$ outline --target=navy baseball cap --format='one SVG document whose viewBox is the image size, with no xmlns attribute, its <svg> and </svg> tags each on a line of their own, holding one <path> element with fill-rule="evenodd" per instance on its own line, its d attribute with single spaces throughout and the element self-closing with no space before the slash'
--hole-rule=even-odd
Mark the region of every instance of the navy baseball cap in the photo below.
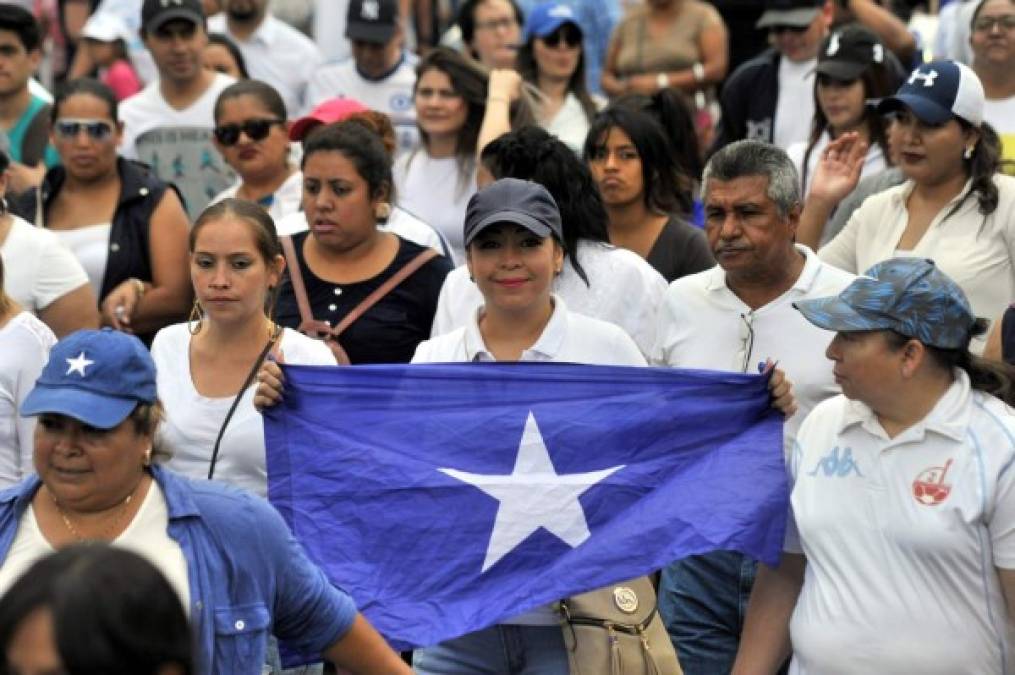
<svg viewBox="0 0 1015 675">
<path fill-rule="evenodd" d="M 857 278 L 837 296 L 798 301 L 793 304 L 812 324 L 824 329 L 839 332 L 890 330 L 918 340 L 927 345 L 945 349 L 963 348 L 967 345 L 976 319 L 964 292 L 953 280 L 938 269 L 931 259 L 901 257 L 887 260 L 873 266 L 862 276 Z"/>
<path fill-rule="evenodd" d="M 34 416 L 47 413 L 66 415 L 96 428 L 109 429 L 118 425 L 141 403 L 154 403 L 157 399 L 155 365 L 147 349 L 137 337 L 107 328 L 100 330 L 81 330 L 64 337 L 53 346 L 47 364 L 20 408 L 20 416 Z"/>
<path fill-rule="evenodd" d="M 952 61 L 942 60 L 923 64 L 913 71 L 894 96 L 883 99 L 878 106 L 878 111 L 882 113 L 894 112 L 906 107 L 919 119 L 925 123 L 933 125 L 943 124 L 955 116 L 978 128 L 982 122 L 985 102 L 985 94 L 978 76 L 966 65 Z"/>
<path fill-rule="evenodd" d="M 581 30 L 571 6 L 557 2 L 544 2 L 534 7 L 529 15 L 525 25 L 524 35 L 526 40 L 535 37 L 544 38 L 552 34 L 564 24 L 569 23 L 576 27 L 581 34 Z"/>
<path fill-rule="evenodd" d="M 399 9 L 397 0 L 352 0 L 348 5 L 345 37 L 351 40 L 377 44 L 384 44 L 390 41 L 394 35 L 398 25 Z"/>
<path fill-rule="evenodd" d="M 816 72 L 841 81 L 851 81 L 856 79 L 872 64 L 883 64 L 885 60 L 885 49 L 875 34 L 867 28 L 855 24 L 845 26 L 834 31 L 825 38 L 818 53 Z"/>
<path fill-rule="evenodd" d="M 145 32 L 150 33 L 155 31 L 164 24 L 175 19 L 183 19 L 200 26 L 205 25 L 205 16 L 201 0 L 144 0 L 141 13 L 141 27 Z"/>
<path fill-rule="evenodd" d="M 513 178 L 503 178 L 478 191 L 471 197 L 467 207 L 464 225 L 464 243 L 467 247 L 485 228 L 502 223 L 513 223 L 526 228 L 541 238 L 553 235 L 559 241 L 563 241 L 561 217 L 555 201 L 545 187 L 534 182 Z"/>
<path fill-rule="evenodd" d="M 808 27 L 821 10 L 825 0 L 768 0 L 765 4 L 765 11 L 756 23 L 756 28 L 762 29 L 778 26 L 786 26 L 800 28 Z"/>
</svg>

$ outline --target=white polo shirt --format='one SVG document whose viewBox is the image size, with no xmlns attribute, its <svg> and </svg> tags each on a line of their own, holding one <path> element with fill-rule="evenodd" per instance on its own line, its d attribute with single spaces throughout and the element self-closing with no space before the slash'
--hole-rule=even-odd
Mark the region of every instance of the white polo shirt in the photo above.
<svg viewBox="0 0 1015 675">
<path fill-rule="evenodd" d="M 623 330 L 612 324 L 569 311 L 565 302 L 559 295 L 553 295 L 554 309 L 549 322 L 537 341 L 522 353 L 519 361 L 568 362 L 596 365 L 643 366 L 647 363 L 636 345 Z M 412 359 L 412 363 L 427 363 L 497 361 L 485 345 L 477 322 L 483 311 L 481 307 L 473 311 L 467 324 L 452 331 L 420 343 Z"/>
<path fill-rule="evenodd" d="M 890 440 L 868 406 L 839 395 L 818 405 L 806 419 L 798 434 L 790 467 L 794 480 L 791 501 L 794 516 L 788 526 L 786 550 L 807 555 L 805 579 L 790 625 L 794 656 L 791 674 L 850 675 L 889 673 L 921 675 L 1000 674 L 1011 668 L 1012 655 L 1006 632 L 1007 611 L 995 568 L 1015 569 L 1015 413 L 994 397 L 970 390 L 969 377 L 957 370 L 955 382 L 924 420 Z"/>
<path fill-rule="evenodd" d="M 235 42 L 241 51 L 251 78 L 261 80 L 273 86 L 283 98 L 290 118 L 302 114 L 309 75 L 325 60 L 315 43 L 299 31 L 273 16 L 269 13 L 248 40 L 242 42 L 228 30 L 227 13 L 223 12 L 208 18 L 208 32 L 223 33 Z"/>
<path fill-rule="evenodd" d="M 793 383 L 799 411 L 784 425 L 787 446 L 806 414 L 821 401 L 840 393 L 824 351 L 835 334 L 812 325 L 791 305 L 794 301 L 836 295 L 852 281 L 853 276 L 820 261 L 810 249 L 799 244 L 795 246 L 806 258 L 805 265 L 794 285 L 782 295 L 754 312 L 726 286 L 725 272 L 720 266 L 678 279 L 671 284 L 661 306 L 658 338 L 652 359 L 655 363 L 677 367 L 758 373 L 758 365 L 772 358 Z"/>
<path fill-rule="evenodd" d="M 266 209 L 276 224 L 284 218 L 301 210 L 302 205 L 303 177 L 301 171 L 296 170 L 292 173 L 279 187 L 273 195 L 271 203 Z M 243 181 L 239 180 L 231 186 L 214 197 L 209 205 L 213 204 L 228 198 L 235 198 Z M 304 216 L 304 229 L 306 229 Z"/>
<path fill-rule="evenodd" d="M 999 201 L 996 211 L 986 216 L 980 213 L 976 196 L 970 196 L 955 213 L 950 213 L 970 188 L 970 183 L 933 218 L 926 232 L 915 246 L 903 254 L 929 258 L 961 287 L 966 294 L 976 316 L 992 320 L 1001 315 L 1015 295 L 1015 178 L 997 173 L 993 179 L 999 191 Z M 909 218 L 905 204 L 914 187 L 912 180 L 871 196 L 855 211 L 842 231 L 819 251 L 821 259 L 844 270 L 859 274 L 875 264 L 898 255 L 898 244 Z M 981 352 L 985 343 L 983 339 L 975 339 L 972 345 L 973 351 Z"/>
<path fill-rule="evenodd" d="M 553 291 L 566 301 L 572 311 L 617 325 L 631 337 L 646 356 L 650 354 L 655 341 L 657 322 L 657 311 L 667 287 L 665 279 L 641 257 L 626 249 L 590 240 L 580 240 L 577 245 L 577 258 L 590 283 L 586 284 L 578 275 L 569 256 L 561 274 L 554 280 Z M 452 271 L 446 278 L 440 294 L 431 335 L 440 335 L 467 324 L 484 301 L 478 287 L 471 281 L 467 267 L 463 266 Z"/>
<path fill-rule="evenodd" d="M 413 100 L 413 89 L 416 79 L 415 69 L 418 59 L 404 51 L 398 63 L 393 70 L 380 79 L 370 79 L 361 74 L 352 59 L 319 67 L 310 78 L 307 89 L 305 108 L 307 112 L 323 101 L 335 97 L 347 98 L 357 100 L 368 108 L 385 114 L 389 117 L 396 132 L 398 145 L 397 154 L 410 152 L 418 146 L 420 140 Z"/>
</svg>

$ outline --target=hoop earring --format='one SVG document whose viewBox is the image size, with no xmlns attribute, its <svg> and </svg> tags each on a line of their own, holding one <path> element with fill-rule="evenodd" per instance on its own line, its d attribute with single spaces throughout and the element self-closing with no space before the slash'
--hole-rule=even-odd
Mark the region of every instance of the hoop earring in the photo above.
<svg viewBox="0 0 1015 675">
<path fill-rule="evenodd" d="M 188 331 L 192 336 L 196 335 L 201 331 L 203 316 L 203 311 L 197 299 L 195 298 L 187 323 Z"/>
</svg>

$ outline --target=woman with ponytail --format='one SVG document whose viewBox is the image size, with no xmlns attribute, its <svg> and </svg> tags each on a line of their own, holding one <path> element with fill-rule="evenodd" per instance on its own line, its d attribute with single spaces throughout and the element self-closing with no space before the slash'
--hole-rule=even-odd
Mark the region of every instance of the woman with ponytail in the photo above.
<svg viewBox="0 0 1015 675">
<path fill-rule="evenodd" d="M 793 484 L 784 555 L 776 569 L 760 565 L 750 601 L 734 675 L 776 673 L 792 650 L 791 673 L 1002 673 L 1010 656 L 1010 636 L 1015 596 L 1015 415 L 1012 411 L 1014 368 L 988 363 L 970 353 L 970 342 L 987 328 L 976 316 L 961 288 L 927 258 L 891 258 L 872 267 L 837 296 L 799 301 L 794 306 L 814 325 L 837 333 L 826 352 L 844 394 L 818 404 L 802 423 L 789 464 Z"/>
<path fill-rule="evenodd" d="M 843 230 L 818 252 L 824 261 L 856 274 L 880 261 L 902 255 L 930 258 L 964 290 L 976 317 L 997 318 L 1015 296 L 1015 178 L 1000 173 L 1001 144 L 995 131 L 984 121 L 984 92 L 978 77 L 966 66 L 948 60 L 921 64 L 895 94 L 879 103 L 879 112 L 895 114 L 890 138 L 906 182 L 868 198 L 849 220 Z M 860 174 L 866 145 L 855 133 L 847 133 L 830 143 L 817 167 L 798 230 L 798 240 L 806 243 L 819 239 L 825 215 L 853 189 Z M 984 350 L 983 336 L 973 340 L 973 351 L 978 354 Z"/>
</svg>

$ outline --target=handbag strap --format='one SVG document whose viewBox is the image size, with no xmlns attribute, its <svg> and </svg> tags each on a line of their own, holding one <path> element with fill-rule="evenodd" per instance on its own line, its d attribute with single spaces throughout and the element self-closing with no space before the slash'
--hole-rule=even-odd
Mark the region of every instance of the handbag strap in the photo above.
<svg viewBox="0 0 1015 675">
<path fill-rule="evenodd" d="M 421 252 L 365 298 L 355 307 L 331 330 L 332 336 L 336 338 L 350 325 L 407 278 L 430 260 L 439 255 L 434 249 L 428 248 Z"/>
<path fill-rule="evenodd" d="M 227 427 L 245 391 L 249 387 L 256 375 L 262 362 L 280 336 L 282 331 L 281 326 L 277 326 L 270 337 L 267 343 L 256 358 L 239 391 L 233 400 L 220 428 L 213 447 L 207 479 L 213 479 L 221 442 Z"/>
<path fill-rule="evenodd" d="M 313 320 L 312 312 L 302 273 L 291 236 L 283 236 L 278 238 L 282 246 L 288 269 L 290 280 L 292 284 L 302 322 L 306 323 Z"/>
</svg>

